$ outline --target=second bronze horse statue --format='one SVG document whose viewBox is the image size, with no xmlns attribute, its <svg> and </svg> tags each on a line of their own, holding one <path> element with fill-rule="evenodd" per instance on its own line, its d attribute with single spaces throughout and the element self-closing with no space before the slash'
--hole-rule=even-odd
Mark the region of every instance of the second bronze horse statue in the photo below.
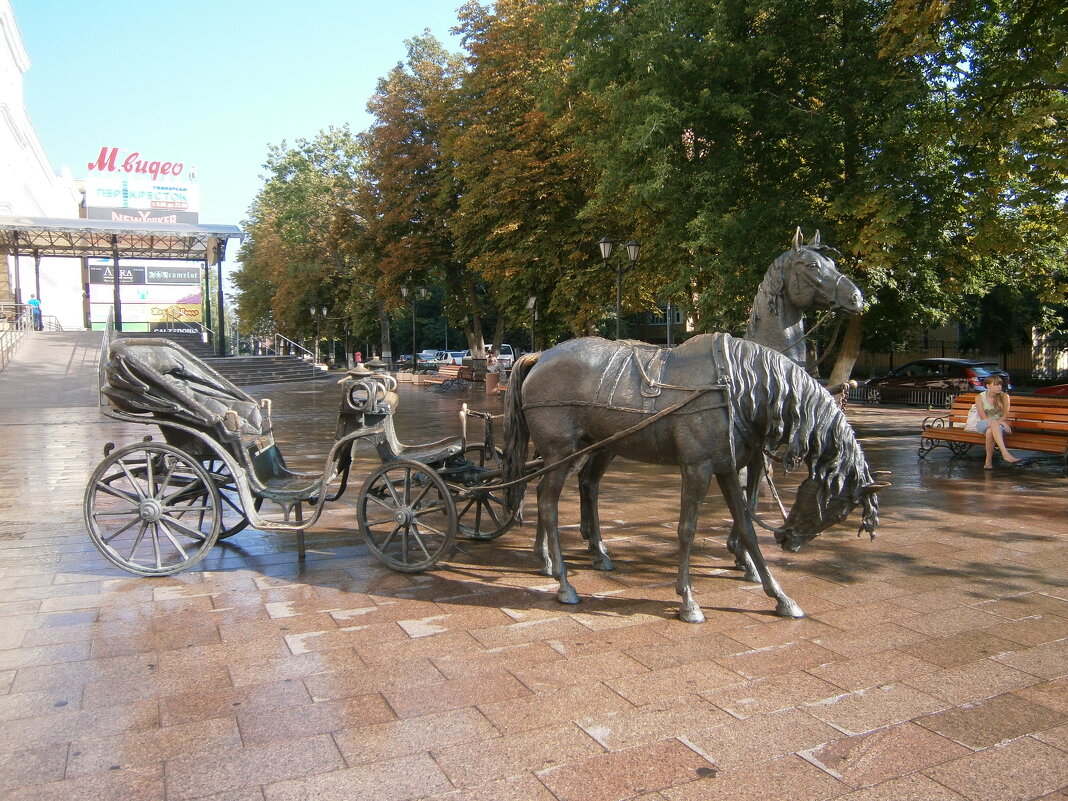
<svg viewBox="0 0 1068 801">
<path fill-rule="evenodd" d="M 778 452 L 788 469 L 804 463 L 808 471 L 785 523 L 775 531 L 775 538 L 786 550 L 795 550 L 825 529 L 845 519 L 858 503 L 864 509 L 860 528 L 873 536 L 878 523 L 878 488 L 850 425 L 827 391 L 783 354 L 722 334 L 698 335 L 671 351 L 652 346 L 590 338 L 567 341 L 547 351 L 525 356 L 515 364 L 505 403 L 504 479 L 512 481 L 505 506 L 517 511 L 524 491 L 523 478 L 530 439 L 548 467 L 538 484 L 537 544 L 560 583 L 558 597 L 565 604 L 579 601 L 560 552 L 557 507 L 564 480 L 586 449 L 583 487 L 594 486 L 615 455 L 641 462 L 678 465 L 683 476 L 679 528 L 680 560 L 676 589 L 682 600 L 680 618 L 699 623 L 705 618 L 693 595 L 689 566 L 699 507 L 715 475 L 766 594 L 777 600 L 776 613 L 790 618 L 804 615 L 799 606 L 783 592 L 762 558 L 738 472 L 764 451 Z M 597 559 L 607 559 L 597 526 L 590 526 L 589 549 Z M 583 509 L 596 504 L 596 496 L 582 498 Z"/>
</svg>

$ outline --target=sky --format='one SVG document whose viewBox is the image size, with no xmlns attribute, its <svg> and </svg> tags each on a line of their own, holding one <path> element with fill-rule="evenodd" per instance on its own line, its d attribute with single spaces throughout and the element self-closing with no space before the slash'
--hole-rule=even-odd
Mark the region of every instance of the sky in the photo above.
<svg viewBox="0 0 1068 801">
<path fill-rule="evenodd" d="M 69 167 L 75 178 L 84 178 L 103 146 L 136 153 L 149 160 L 172 161 L 196 167 L 201 199 L 201 223 L 239 226 L 260 187 L 268 146 L 315 136 L 322 129 L 348 124 L 354 133 L 365 130 L 372 121 L 365 108 L 379 80 L 406 57 L 405 41 L 428 29 L 451 50 L 459 50 L 459 39 L 452 34 L 459 0 L 64 0 L 10 0 L 31 66 L 24 76 L 24 103 L 53 168 Z"/>
</svg>

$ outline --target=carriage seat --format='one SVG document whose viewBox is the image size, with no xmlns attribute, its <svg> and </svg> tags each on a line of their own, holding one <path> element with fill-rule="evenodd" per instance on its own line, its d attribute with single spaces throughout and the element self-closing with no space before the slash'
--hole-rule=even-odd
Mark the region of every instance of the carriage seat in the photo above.
<svg viewBox="0 0 1068 801">
<path fill-rule="evenodd" d="M 105 369 L 105 384 L 100 391 L 120 409 L 133 414 L 148 414 L 240 437 L 243 441 L 259 439 L 269 428 L 269 422 L 259 403 L 177 343 L 165 339 L 147 338 L 143 339 L 116 339 L 111 345 Z"/>
<path fill-rule="evenodd" d="M 350 373 L 350 377 L 341 381 L 344 387 L 337 431 L 337 439 L 351 432 L 361 429 L 369 431 L 369 438 L 383 462 L 407 459 L 430 465 L 440 464 L 462 452 L 463 448 L 462 438 L 455 436 L 424 444 L 408 445 L 401 442 L 397 436 L 394 424 L 394 414 L 399 404 L 399 397 L 395 390 L 395 382 L 378 376 Z"/>
</svg>

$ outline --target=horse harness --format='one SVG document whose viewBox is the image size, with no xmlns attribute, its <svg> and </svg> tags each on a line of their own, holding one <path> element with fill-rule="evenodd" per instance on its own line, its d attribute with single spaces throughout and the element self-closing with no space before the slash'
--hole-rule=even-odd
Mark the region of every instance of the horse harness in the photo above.
<svg viewBox="0 0 1068 801">
<path fill-rule="evenodd" d="M 640 393 L 643 398 L 654 399 L 660 397 L 663 390 L 686 392 L 686 396 L 675 403 L 658 410 L 620 406 L 613 403 L 614 391 L 604 400 L 585 401 L 567 400 L 524 403 L 523 409 L 561 406 L 592 406 L 618 411 L 625 411 L 649 416 L 635 424 L 576 452 L 521 479 L 502 486 L 528 481 L 552 471 L 593 451 L 638 432 L 664 417 L 679 411 L 697 399 L 711 392 L 722 392 L 725 396 L 723 400 L 707 408 L 725 408 L 727 416 L 727 430 L 731 465 L 736 463 L 736 455 L 733 437 L 734 425 L 734 406 L 729 397 L 733 383 L 730 374 L 726 345 L 729 334 L 715 333 L 712 349 L 713 377 L 708 385 L 689 386 L 672 384 L 661 381 L 669 350 L 631 340 L 620 341 L 629 348 L 628 359 L 623 361 L 620 368 L 620 374 L 632 359 L 641 377 Z M 649 375 L 650 370 L 656 374 L 655 378 Z"/>
</svg>

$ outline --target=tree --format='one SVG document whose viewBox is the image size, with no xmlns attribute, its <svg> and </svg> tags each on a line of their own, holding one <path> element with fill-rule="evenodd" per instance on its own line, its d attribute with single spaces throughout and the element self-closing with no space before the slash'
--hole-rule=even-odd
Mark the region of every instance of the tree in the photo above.
<svg viewBox="0 0 1068 801">
<path fill-rule="evenodd" d="M 345 258 L 345 243 L 360 226 L 354 204 L 355 194 L 362 181 L 360 147 L 347 128 L 329 128 L 310 140 L 299 139 L 292 148 L 284 144 L 269 147 L 264 184 L 252 205 L 245 226 L 248 236 L 240 251 L 241 266 L 232 277 L 238 289 L 237 302 L 244 332 L 262 329 L 269 320 L 285 336 L 296 337 L 316 331 L 308 309 L 327 308 L 339 334 L 358 320 L 349 293 L 356 265 Z M 321 333 L 330 332 L 329 324 Z"/>
<path fill-rule="evenodd" d="M 544 324 L 565 326 L 574 336 L 589 333 L 603 316 L 608 286 L 598 264 L 592 264 L 596 229 L 579 217 L 587 201 L 592 165 L 563 121 L 547 112 L 548 100 L 565 92 L 567 67 L 547 46 L 535 0 L 497 0 L 492 9 L 473 1 L 459 11 L 469 67 L 455 96 L 452 130 L 445 147 L 463 189 L 450 225 L 455 237 L 457 258 L 477 274 L 497 312 L 495 343 L 499 347 L 507 318 L 525 321 L 529 297 L 537 297 Z"/>
<path fill-rule="evenodd" d="M 481 319 L 473 276 L 455 259 L 453 237 L 447 221 L 456 204 L 458 191 L 452 165 L 442 154 L 443 135 L 450 123 L 448 112 L 450 98 L 457 88 L 462 64 L 458 56 L 447 53 L 438 41 L 428 32 L 407 42 L 408 54 L 406 64 L 398 64 L 379 84 L 367 107 L 376 119 L 361 138 L 367 154 L 366 178 L 357 201 L 366 229 L 359 246 L 362 253 L 376 264 L 378 275 L 374 291 L 381 302 L 382 316 L 402 305 L 399 286 L 441 283 L 444 287 L 446 313 L 462 319 L 469 343 L 481 342 Z M 390 355 L 386 346 L 388 329 L 383 333 L 384 355 Z"/>
</svg>

